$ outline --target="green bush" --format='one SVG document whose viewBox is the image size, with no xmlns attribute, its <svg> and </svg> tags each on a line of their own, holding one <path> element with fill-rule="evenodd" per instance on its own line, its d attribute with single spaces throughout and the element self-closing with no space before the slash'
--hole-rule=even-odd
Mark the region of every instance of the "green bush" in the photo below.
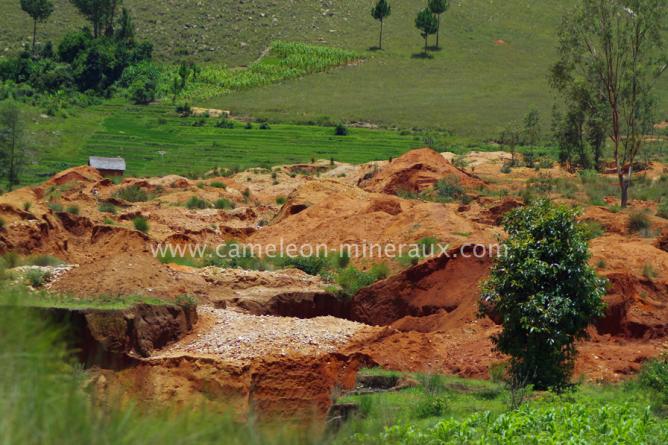
<svg viewBox="0 0 668 445">
<path fill-rule="evenodd" d="M 505 254 L 497 258 L 488 281 L 484 284 L 480 308 L 483 314 L 493 314 L 503 320 L 503 331 L 492 339 L 499 351 L 511 356 L 511 373 L 518 382 L 534 385 L 536 389 L 553 388 L 559 390 L 569 385 L 575 352 L 575 342 L 586 335 L 585 330 L 593 320 L 603 315 L 605 283 L 588 264 L 590 257 L 586 237 L 576 221 L 577 212 L 565 206 L 552 204 L 547 200 L 541 200 L 530 206 L 513 210 L 504 218 L 504 227 L 508 237 L 503 246 Z"/>
<path fill-rule="evenodd" d="M 56 213 L 59 213 L 63 211 L 63 207 L 62 204 L 55 202 L 53 202 L 48 204 L 48 208 L 52 211 Z"/>
<path fill-rule="evenodd" d="M 653 280 L 657 278 L 658 274 L 654 268 L 651 264 L 645 264 L 643 267 L 643 276 L 649 280 Z"/>
<path fill-rule="evenodd" d="M 223 210 L 228 209 L 233 209 L 235 206 L 233 202 L 225 198 L 221 198 L 217 200 L 216 200 L 213 206 L 217 209 Z"/>
<path fill-rule="evenodd" d="M 668 198 L 664 198 L 660 203 L 658 207 L 657 216 L 666 219 L 668 219 Z"/>
<path fill-rule="evenodd" d="M 217 128 L 228 129 L 232 129 L 235 127 L 234 122 L 225 117 L 221 117 L 217 122 L 215 125 Z"/>
<path fill-rule="evenodd" d="M 351 260 L 350 255 L 350 253 L 346 250 L 345 250 L 341 252 L 337 258 L 337 267 L 341 269 L 344 269 L 349 266 Z"/>
<path fill-rule="evenodd" d="M 349 135 L 349 131 L 347 127 L 342 123 L 338 123 L 335 128 L 335 135 L 338 136 L 345 136 Z"/>
<path fill-rule="evenodd" d="M 284 257 L 279 259 L 279 265 L 286 268 L 290 267 L 298 269 L 310 275 L 317 275 L 324 271 L 328 267 L 329 263 L 327 257 L 323 255 L 313 255 L 309 256 Z"/>
<path fill-rule="evenodd" d="M 209 207 L 209 203 L 207 201 L 196 196 L 193 196 L 187 201 L 186 206 L 187 208 L 192 210 L 197 209 L 205 209 Z"/>
<path fill-rule="evenodd" d="M 197 302 L 195 298 L 189 295 L 181 295 L 176 298 L 175 303 L 177 305 L 182 307 L 189 308 L 195 307 L 197 306 Z"/>
<path fill-rule="evenodd" d="M 32 207 L 32 203 L 30 202 L 24 202 L 23 205 L 23 210 L 27 212 L 29 212 L 30 211 Z"/>
<path fill-rule="evenodd" d="M 102 202 L 104 203 L 101 203 L 98 209 L 101 213 L 108 213 L 114 215 L 117 211 L 116 206 L 111 203 L 107 202 Z"/>
<path fill-rule="evenodd" d="M 446 398 L 442 396 L 428 396 L 417 403 L 415 407 L 415 416 L 419 419 L 424 419 L 434 417 L 441 417 L 445 415 L 448 410 L 448 403 Z"/>
<path fill-rule="evenodd" d="M 381 266 L 375 270 L 373 268 L 368 272 L 361 271 L 352 266 L 348 266 L 348 267 L 338 272 L 336 279 L 337 284 L 341 287 L 341 293 L 343 296 L 350 297 L 354 296 L 359 290 L 372 284 L 387 275 L 388 270 L 386 266 Z"/>
<path fill-rule="evenodd" d="M 645 234 L 651 230 L 652 224 L 650 219 L 648 215 L 645 211 L 633 211 L 629 217 L 628 228 L 631 233 L 638 233 Z"/>
<path fill-rule="evenodd" d="M 664 355 L 659 358 L 647 361 L 643 366 L 638 377 L 638 382 L 640 386 L 650 390 L 657 395 L 662 404 L 668 403 L 668 355 Z"/>
<path fill-rule="evenodd" d="M 142 217 L 143 216 L 139 216 L 133 219 L 133 225 L 135 229 L 136 230 L 143 233 L 148 233 L 150 228 L 149 223 L 146 218 Z"/>
<path fill-rule="evenodd" d="M 461 185 L 459 178 L 453 176 L 449 176 L 442 179 L 437 182 L 435 186 L 436 193 L 438 198 L 443 201 L 462 200 L 466 195 Z"/>
<path fill-rule="evenodd" d="M 115 198 L 134 203 L 135 202 L 145 202 L 150 200 L 150 194 L 137 185 L 129 185 L 131 186 L 124 187 L 116 191 L 113 195 Z"/>
<path fill-rule="evenodd" d="M 135 105 L 148 105 L 156 99 L 158 85 L 156 79 L 152 79 L 148 77 L 142 77 L 133 81 L 128 90 L 130 98 Z"/>
<path fill-rule="evenodd" d="M 212 187 L 220 189 L 226 189 L 226 185 L 223 183 L 219 181 L 215 181 L 210 184 L 211 188 Z"/>
<path fill-rule="evenodd" d="M 430 257 L 434 256 L 437 252 L 437 248 L 440 242 L 438 238 L 431 236 L 418 240 L 417 244 L 419 248 L 420 257 Z"/>
<path fill-rule="evenodd" d="M 191 107 L 188 103 L 184 103 L 179 105 L 176 107 L 176 113 L 177 113 L 183 117 L 187 117 L 191 115 L 192 111 Z"/>
<path fill-rule="evenodd" d="M 270 123 L 264 122 L 260 124 L 259 129 L 262 130 L 270 130 L 271 128 L 269 124 Z"/>
<path fill-rule="evenodd" d="M 502 165 L 500 172 L 504 174 L 510 174 L 512 171 L 512 162 L 507 162 Z"/>
<path fill-rule="evenodd" d="M 42 270 L 36 269 L 30 269 L 26 274 L 26 279 L 29 285 L 35 288 L 39 288 L 43 286 L 50 278 L 50 273 Z"/>
<path fill-rule="evenodd" d="M 599 222 L 592 220 L 587 220 L 579 223 L 579 227 L 583 234 L 586 240 L 591 240 L 603 236 L 605 233 L 605 229 Z"/>
<path fill-rule="evenodd" d="M 80 208 L 76 205 L 70 205 L 72 206 L 68 206 L 66 210 L 67 212 L 73 215 L 79 215 L 80 211 Z"/>
<path fill-rule="evenodd" d="M 276 204 L 280 206 L 284 205 L 287 201 L 286 197 L 282 196 L 280 196 L 276 198 Z"/>
</svg>

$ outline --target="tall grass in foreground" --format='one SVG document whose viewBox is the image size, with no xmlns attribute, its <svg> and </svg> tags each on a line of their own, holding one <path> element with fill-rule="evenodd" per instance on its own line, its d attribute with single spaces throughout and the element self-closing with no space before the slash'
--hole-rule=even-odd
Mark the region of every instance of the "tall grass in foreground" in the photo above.
<svg viewBox="0 0 668 445">
<path fill-rule="evenodd" d="M 99 444 L 255 444 L 310 443 L 303 436 L 286 429 L 271 429 L 271 434 L 259 431 L 249 424 L 239 424 L 219 415 L 200 410 L 154 411 L 149 413 L 134 406 L 115 406 L 99 407 L 85 388 L 86 374 L 70 360 L 70 355 L 62 340 L 61 332 L 31 310 L 13 304 L 24 297 L 23 291 L 7 288 L 0 283 L 0 404 L 0 444 L 24 445 Z"/>
<path fill-rule="evenodd" d="M 180 95 L 180 99 L 189 100 L 201 100 L 220 95 L 236 90 L 241 90 L 266 85 L 284 80 L 296 78 L 308 74 L 324 71 L 332 67 L 347 64 L 363 57 L 354 52 L 341 49 L 297 43 L 276 41 L 272 43 L 268 55 L 244 69 L 231 69 L 223 65 L 204 65 L 195 79 L 190 79 L 185 89 Z M 161 91 L 167 92 L 178 71 L 177 65 L 163 68 L 161 78 Z"/>
</svg>

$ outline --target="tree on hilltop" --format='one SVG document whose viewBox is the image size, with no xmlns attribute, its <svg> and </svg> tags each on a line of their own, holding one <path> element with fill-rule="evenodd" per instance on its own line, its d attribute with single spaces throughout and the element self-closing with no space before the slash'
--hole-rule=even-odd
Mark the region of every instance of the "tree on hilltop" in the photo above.
<svg viewBox="0 0 668 445">
<path fill-rule="evenodd" d="M 438 23 L 436 18 L 429 8 L 425 8 L 419 12 L 417 17 L 415 21 L 415 26 L 420 32 L 425 41 L 424 52 L 426 55 L 428 52 L 428 39 L 429 35 L 435 34 L 438 30 Z"/>
<path fill-rule="evenodd" d="M 53 12 L 54 8 L 53 3 L 49 0 L 21 0 L 20 3 L 22 10 L 28 14 L 33 20 L 32 54 L 35 54 L 36 41 L 37 23 L 40 22 L 45 22 Z"/>
<path fill-rule="evenodd" d="M 448 0 L 430 0 L 428 5 L 430 10 L 437 18 L 436 46 L 436 48 L 439 48 L 440 27 L 441 23 L 441 15 L 447 11 L 449 7 L 449 3 Z"/>
<path fill-rule="evenodd" d="M 375 6 L 372 8 L 371 13 L 372 17 L 380 22 L 380 28 L 379 43 L 378 48 L 382 51 L 383 24 L 385 19 L 390 16 L 391 12 L 391 7 L 386 0 L 378 0 Z"/>
</svg>

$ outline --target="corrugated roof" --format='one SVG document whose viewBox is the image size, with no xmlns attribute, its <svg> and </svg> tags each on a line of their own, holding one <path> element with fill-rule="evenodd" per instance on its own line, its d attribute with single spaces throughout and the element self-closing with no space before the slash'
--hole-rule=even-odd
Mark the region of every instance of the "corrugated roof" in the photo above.
<svg viewBox="0 0 668 445">
<path fill-rule="evenodd" d="M 98 157 L 90 156 L 89 159 L 89 166 L 98 169 L 103 170 L 126 171 L 126 163 L 124 159 L 119 157 L 113 158 Z"/>
</svg>

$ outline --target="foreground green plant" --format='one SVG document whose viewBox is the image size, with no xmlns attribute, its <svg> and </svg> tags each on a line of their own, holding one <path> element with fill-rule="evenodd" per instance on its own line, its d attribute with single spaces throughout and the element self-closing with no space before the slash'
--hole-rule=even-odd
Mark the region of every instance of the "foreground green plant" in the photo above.
<svg viewBox="0 0 668 445">
<path fill-rule="evenodd" d="M 532 384 L 538 389 L 562 389 L 569 384 L 575 353 L 575 340 L 585 337 L 587 325 L 603 314 L 604 282 L 587 263 L 590 257 L 586 234 L 576 221 L 576 212 L 564 206 L 553 205 L 544 199 L 528 207 L 514 210 L 504 219 L 504 227 L 509 237 L 504 243 L 505 251 L 493 267 L 490 279 L 484 284 L 481 306 L 481 314 L 494 314 L 502 320 L 503 331 L 492 339 L 498 350 L 511 356 L 511 375 L 520 386 Z"/>
<path fill-rule="evenodd" d="M 461 420 L 450 418 L 445 419 L 430 427 L 421 427 L 408 423 L 389 427 L 382 433 L 376 436 L 358 435 L 354 443 L 362 444 L 411 445 L 434 444 L 516 444 L 541 443 L 564 444 L 664 444 L 668 439 L 668 426 L 662 421 L 652 416 L 648 409 L 644 409 L 624 404 L 613 404 L 602 406 L 595 403 L 581 402 L 571 403 L 565 402 L 559 405 L 535 406 L 526 405 L 518 410 L 495 416 L 488 412 L 477 413 Z"/>
</svg>

